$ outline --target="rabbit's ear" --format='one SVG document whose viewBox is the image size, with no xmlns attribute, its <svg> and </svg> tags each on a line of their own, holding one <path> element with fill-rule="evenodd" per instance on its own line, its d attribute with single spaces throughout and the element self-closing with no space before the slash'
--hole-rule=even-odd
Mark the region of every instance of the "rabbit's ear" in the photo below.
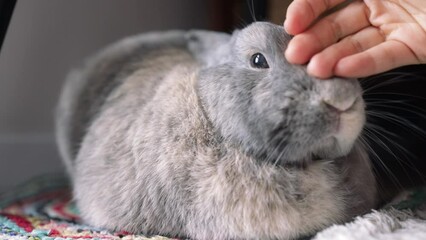
<svg viewBox="0 0 426 240">
<path fill-rule="evenodd" d="M 228 60 L 231 53 L 231 35 L 224 33 L 205 31 L 190 31 L 186 34 L 186 38 L 188 42 L 188 48 L 199 62 L 208 67 L 226 62 Z"/>
</svg>

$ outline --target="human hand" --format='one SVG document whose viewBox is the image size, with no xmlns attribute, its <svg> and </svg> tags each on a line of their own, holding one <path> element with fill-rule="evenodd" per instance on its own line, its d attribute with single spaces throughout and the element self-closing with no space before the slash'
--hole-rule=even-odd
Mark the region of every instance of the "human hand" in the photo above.
<svg viewBox="0 0 426 240">
<path fill-rule="evenodd" d="M 304 64 L 309 61 L 307 68 L 309 74 L 321 78 L 327 78 L 335 75 L 345 77 L 362 77 L 386 71 L 404 65 L 426 63 L 426 0 L 374 0 L 354 1 L 347 6 L 323 18 L 314 24 L 314 22 L 323 12 L 346 1 L 344 0 L 293 0 L 287 11 L 287 17 L 284 23 L 284 27 L 289 34 L 295 35 L 288 45 L 285 55 L 288 61 L 295 64 Z"/>
</svg>

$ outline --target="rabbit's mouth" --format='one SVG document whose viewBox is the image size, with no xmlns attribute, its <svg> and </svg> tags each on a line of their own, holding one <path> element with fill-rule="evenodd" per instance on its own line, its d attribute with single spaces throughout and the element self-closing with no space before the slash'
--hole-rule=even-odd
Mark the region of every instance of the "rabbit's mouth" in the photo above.
<svg viewBox="0 0 426 240">
<path fill-rule="evenodd" d="M 312 154 L 310 159 L 312 160 L 310 161 L 317 161 L 324 160 L 324 158 L 316 154 Z"/>
<path fill-rule="evenodd" d="M 338 121 L 335 122 L 337 127 L 333 127 L 328 136 L 315 141 L 311 146 L 308 156 L 308 160 L 311 161 L 327 160 L 334 159 L 345 156 L 351 151 L 364 125 L 365 121 L 364 104 L 362 99 L 358 98 L 347 111 L 339 113 Z"/>
<path fill-rule="evenodd" d="M 310 164 L 317 162 L 324 161 L 330 161 L 330 158 L 319 155 L 313 153 L 311 154 L 307 154 L 310 155 L 306 157 L 301 159 L 302 160 L 286 162 L 284 163 L 285 167 L 294 168 L 303 169 L 307 168 Z"/>
</svg>

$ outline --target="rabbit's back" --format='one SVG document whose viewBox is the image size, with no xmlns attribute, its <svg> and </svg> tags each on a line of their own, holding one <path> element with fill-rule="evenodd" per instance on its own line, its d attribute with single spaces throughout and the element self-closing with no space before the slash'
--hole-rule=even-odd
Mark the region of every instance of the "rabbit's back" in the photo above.
<svg viewBox="0 0 426 240">
<path fill-rule="evenodd" d="M 180 62 L 187 59 L 178 59 L 182 56 L 188 57 L 187 45 L 184 31 L 171 31 L 170 32 L 145 34 L 127 38 L 112 45 L 88 60 L 82 68 L 76 69 L 69 74 L 63 87 L 56 113 L 56 132 L 60 153 L 70 173 L 75 158 L 80 148 L 83 138 L 92 122 L 98 115 L 111 93 L 119 87 L 127 77 L 138 71 L 145 76 L 144 87 L 140 95 L 146 100 L 152 97 L 155 88 L 176 61 Z M 141 73 L 142 68 L 145 72 Z"/>
</svg>

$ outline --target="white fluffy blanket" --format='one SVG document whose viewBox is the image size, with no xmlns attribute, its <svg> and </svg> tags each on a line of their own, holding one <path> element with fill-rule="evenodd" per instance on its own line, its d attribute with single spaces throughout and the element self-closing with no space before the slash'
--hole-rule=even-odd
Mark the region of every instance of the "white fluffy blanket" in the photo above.
<svg viewBox="0 0 426 240">
<path fill-rule="evenodd" d="M 332 226 L 316 234 L 312 239 L 315 240 L 426 240 L 426 189 L 419 189 L 415 191 L 406 192 L 397 199 L 397 201 L 382 209 L 374 211 L 363 216 L 356 217 L 353 221 L 345 224 Z"/>
</svg>

